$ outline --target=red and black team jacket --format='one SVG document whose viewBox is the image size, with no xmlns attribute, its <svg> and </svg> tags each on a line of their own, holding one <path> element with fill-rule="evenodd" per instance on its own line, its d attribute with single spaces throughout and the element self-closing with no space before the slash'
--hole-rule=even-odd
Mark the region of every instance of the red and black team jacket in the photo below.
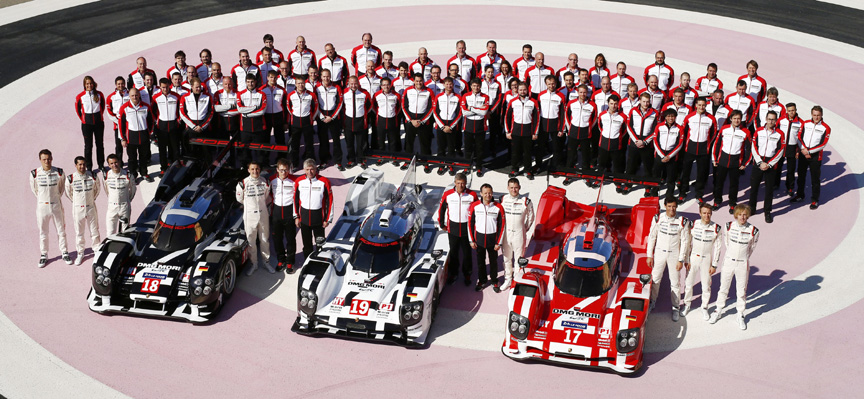
<svg viewBox="0 0 864 399">
<path fill-rule="evenodd" d="M 696 112 L 692 112 L 684 119 L 683 128 L 685 139 L 685 152 L 697 156 L 709 154 L 711 145 L 716 137 L 718 128 L 716 118 L 707 112 L 700 114 Z"/>
<path fill-rule="evenodd" d="M 624 149 L 627 142 L 628 135 L 627 131 L 628 117 L 619 111 L 614 113 L 604 111 L 598 118 L 600 129 L 600 136 L 599 147 L 607 151 L 615 151 Z"/>
<path fill-rule="evenodd" d="M 485 248 L 493 247 L 496 245 L 501 245 L 503 238 L 503 232 L 505 224 L 505 212 L 501 204 L 493 200 L 487 206 L 481 199 L 472 203 L 469 208 L 469 241 L 477 243 L 478 246 Z"/>
<path fill-rule="evenodd" d="M 798 141 L 800 148 L 807 150 L 811 154 L 817 153 L 817 159 L 821 161 L 822 159 L 823 150 L 827 144 L 830 135 L 831 129 L 823 120 L 818 123 L 808 120 L 802 126 L 798 133 Z"/>
<path fill-rule="evenodd" d="M 738 168 L 742 166 L 746 166 L 751 161 L 751 133 L 746 129 L 738 128 L 728 125 L 722 129 L 713 143 L 712 152 L 712 161 L 718 163 L 719 166 L 730 168 Z"/>
<path fill-rule="evenodd" d="M 677 123 L 670 126 L 664 123 L 656 127 L 652 136 L 655 152 L 655 156 L 661 159 L 667 157 L 674 161 L 682 148 L 684 139 L 683 130 Z"/>
<path fill-rule="evenodd" d="M 439 226 L 446 229 L 450 234 L 454 235 L 463 236 L 468 234 L 467 227 L 469 220 L 469 208 L 478 198 L 476 193 L 467 189 L 461 194 L 457 193 L 455 189 L 450 189 L 444 192 L 439 206 L 438 215 Z"/>
<path fill-rule="evenodd" d="M 131 101 L 124 104 L 120 109 L 117 114 L 119 118 L 119 127 L 121 138 L 131 145 L 136 145 L 149 144 L 149 137 L 153 130 L 155 123 L 154 116 L 149 106 L 142 101 L 137 106 L 133 105 Z"/>
<path fill-rule="evenodd" d="M 289 126 L 300 128 L 311 127 L 318 112 L 318 101 L 314 92 L 306 91 L 302 94 L 297 91 L 293 91 L 288 97 L 287 102 L 289 122 Z"/>
<path fill-rule="evenodd" d="M 83 91 L 76 96 L 75 105 L 76 113 L 81 121 L 82 124 L 93 125 L 103 123 L 103 110 L 105 110 L 105 98 L 102 92 L 93 90 L 93 92 Z"/>
<path fill-rule="evenodd" d="M 294 184 L 294 218 L 299 218 L 301 224 L 314 227 L 320 226 L 325 222 L 332 222 L 333 206 L 333 195 L 331 185 L 328 179 L 322 176 L 311 179 L 304 175 L 296 180 Z"/>
<path fill-rule="evenodd" d="M 247 89 L 237 93 L 237 107 L 241 114 L 240 123 L 240 130 L 246 132 L 255 132 L 262 131 L 267 129 L 266 122 L 264 116 L 267 104 L 267 98 L 265 94 L 254 89 Z"/>
</svg>

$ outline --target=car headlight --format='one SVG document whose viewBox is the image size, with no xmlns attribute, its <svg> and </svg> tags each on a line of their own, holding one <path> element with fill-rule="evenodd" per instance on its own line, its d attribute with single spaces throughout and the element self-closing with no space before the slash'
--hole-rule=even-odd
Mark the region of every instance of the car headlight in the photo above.
<svg viewBox="0 0 864 399">
<path fill-rule="evenodd" d="M 203 283 L 203 279 L 199 277 L 200 278 L 196 278 L 192 281 L 192 285 L 198 287 L 202 285 Z"/>
<path fill-rule="evenodd" d="M 617 345 L 617 349 L 619 353 L 628 353 L 634 351 L 637 347 L 639 343 L 640 328 L 635 328 L 633 329 L 621 330 L 618 332 L 616 341 Z"/>
<path fill-rule="evenodd" d="M 416 302 L 411 302 L 402 304 L 400 311 L 400 321 L 403 326 L 407 326 L 419 323 L 422 318 L 424 305 L 422 301 L 418 301 Z"/>
<path fill-rule="evenodd" d="M 109 275 L 110 271 L 110 269 L 106 267 L 102 269 L 102 275 L 106 277 Z"/>
<path fill-rule="evenodd" d="M 203 295 L 208 295 L 212 292 L 212 288 L 209 286 L 205 286 L 203 290 Z"/>
<path fill-rule="evenodd" d="M 93 288 L 97 294 L 102 295 L 110 295 L 112 290 L 111 284 L 112 280 L 109 276 L 111 272 L 110 268 L 106 266 L 94 266 L 93 270 L 92 283 Z"/>
<path fill-rule="evenodd" d="M 510 323 L 509 321 L 508 329 L 509 333 L 516 339 L 523 340 L 527 338 L 528 333 L 530 330 L 530 323 L 528 318 L 511 311 L 509 317 Z"/>
<path fill-rule="evenodd" d="M 100 266 L 96 266 L 94 270 L 96 276 L 101 275 L 102 275 L 102 270 L 104 269 Z"/>
<path fill-rule="evenodd" d="M 199 287 L 195 287 L 193 291 L 193 295 L 198 296 L 202 294 L 202 289 L 199 285 Z"/>
<path fill-rule="evenodd" d="M 204 280 L 204 284 L 208 286 L 212 286 L 214 281 L 213 280 L 212 278 L 208 278 Z"/>
<path fill-rule="evenodd" d="M 98 284 L 102 284 L 102 282 L 104 279 L 104 278 L 101 274 L 96 276 L 96 281 Z"/>
<path fill-rule="evenodd" d="M 301 310 L 309 315 L 313 315 L 317 310 L 317 296 L 314 292 L 301 288 L 298 301 Z"/>
</svg>

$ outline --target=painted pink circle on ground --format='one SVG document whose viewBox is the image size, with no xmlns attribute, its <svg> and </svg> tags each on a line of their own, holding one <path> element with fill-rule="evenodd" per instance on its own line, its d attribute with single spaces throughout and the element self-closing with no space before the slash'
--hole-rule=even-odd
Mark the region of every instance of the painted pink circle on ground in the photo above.
<svg viewBox="0 0 864 399">
<path fill-rule="evenodd" d="M 496 353 L 434 347 L 418 352 L 389 346 L 303 337 L 289 332 L 295 313 L 239 291 L 232 299 L 218 321 L 208 327 L 127 317 L 105 317 L 88 312 L 84 299 L 90 278 L 88 267 L 72 268 L 56 260 L 45 270 L 36 270 L 37 237 L 32 200 L 26 189 L 26 170 L 37 166 L 35 154 L 44 146 L 53 149 L 58 166 L 68 169 L 82 142 L 71 100 L 80 90 L 79 78 L 47 93 L 0 128 L 0 142 L 9 163 L 25 165 L 8 179 L 11 188 L 0 193 L 7 207 L 0 220 L 13 228 L 0 233 L 8 257 L 0 279 L 0 309 L 33 339 L 74 367 L 124 393 L 145 396 L 193 395 L 256 396 L 375 394 L 389 396 L 427 392 L 456 396 L 471 388 L 493 395 L 529 394 L 537 388 L 521 381 L 564 381 L 574 373 L 566 368 L 517 364 Z M 819 85 L 813 72 L 829 65 L 839 71 L 860 70 L 860 65 L 808 49 L 740 33 L 686 23 L 598 12 L 543 9 L 543 23 L 522 26 L 503 23 L 524 17 L 527 7 L 405 7 L 330 13 L 325 18 L 330 29 L 320 30 L 321 17 L 286 18 L 268 23 L 270 31 L 285 44 L 299 31 L 317 48 L 329 39 L 347 57 L 365 28 L 360 21 L 371 21 L 388 14 L 388 23 L 375 27 L 375 42 L 386 43 L 429 40 L 430 28 L 418 28 L 417 15 L 452 37 L 493 37 L 504 39 L 566 41 L 560 34 L 579 20 L 579 42 L 650 53 L 661 47 L 672 57 L 705 64 L 712 62 L 743 67 L 752 54 L 766 54 L 771 58 L 758 60 L 770 84 L 823 101 L 822 105 L 858 125 L 864 125 L 864 117 L 826 85 Z M 714 386 L 736 393 L 774 394 L 791 391 L 817 396 L 827 385 L 838 391 L 848 390 L 851 371 L 837 371 L 832 362 L 845 353 L 841 333 L 864 307 L 860 302 L 837 313 L 789 331 L 727 345 L 646 356 L 647 370 L 643 377 L 615 388 L 632 393 L 668 388 L 671 381 L 705 381 L 707 371 Z M 833 245 L 808 247 L 808 253 L 788 251 L 800 247 L 802 232 L 821 238 L 818 244 L 838 242 L 847 234 L 857 213 L 858 194 L 854 177 L 837 153 L 832 151 L 823 169 L 823 207 L 815 212 L 789 204 L 786 197 L 776 203 L 778 217 L 773 225 L 758 223 L 764 234 L 752 264 L 759 269 L 750 281 L 751 290 L 766 289 L 793 278 L 816 264 L 833 250 Z M 208 46 L 226 70 L 235 64 L 233 55 L 238 48 L 256 49 L 261 35 L 260 25 L 249 24 L 141 51 L 160 76 L 172 62 L 172 53 L 181 47 L 191 54 Z M 492 313 L 506 313 L 506 295 L 478 294 L 461 287 L 447 291 L 442 306 Z M 134 56 L 94 68 L 92 74 L 107 94 L 116 75 L 126 76 L 134 67 Z M 606 392 L 608 384 L 623 381 L 614 375 L 580 372 L 579 392 Z M 570 384 L 543 384 L 550 393 L 574 393 Z M 808 352 L 804 361 L 817 367 L 785 367 Z M 698 32 L 698 40 L 680 40 L 685 32 Z M 650 26 L 654 40 L 646 41 L 642 26 Z M 107 152 L 114 147 L 109 128 L 105 140 Z M 550 65 L 564 65 L 563 57 L 549 57 Z M 136 213 L 145 203 L 139 196 L 133 208 Z M 512 59 L 516 49 L 500 49 Z M 56 255 L 56 238 L 52 235 L 52 255 Z M 67 235 L 74 236 L 67 214 Z M 501 378 L 514 375 L 524 376 L 524 380 Z M 16 244 L 21 236 L 29 237 L 23 245 Z M 104 211 L 104 196 L 98 203 Z"/>
</svg>

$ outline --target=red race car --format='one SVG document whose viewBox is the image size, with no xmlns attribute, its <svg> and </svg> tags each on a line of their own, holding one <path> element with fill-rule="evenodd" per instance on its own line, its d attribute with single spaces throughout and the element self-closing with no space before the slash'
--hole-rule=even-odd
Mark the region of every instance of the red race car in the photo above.
<svg viewBox="0 0 864 399">
<path fill-rule="evenodd" d="M 651 270 L 645 259 L 647 238 L 652 219 L 659 212 L 658 197 L 643 198 L 635 207 L 612 209 L 601 204 L 599 194 L 597 204 L 591 206 L 567 200 L 565 189 L 550 186 L 541 197 L 537 210 L 538 218 L 533 238 L 526 251 L 526 257 L 519 259 L 520 270 L 516 275 L 509 299 L 509 311 L 502 351 L 506 356 L 520 361 L 539 360 L 578 366 L 604 368 L 620 373 L 633 373 L 641 367 L 651 288 Z"/>
</svg>

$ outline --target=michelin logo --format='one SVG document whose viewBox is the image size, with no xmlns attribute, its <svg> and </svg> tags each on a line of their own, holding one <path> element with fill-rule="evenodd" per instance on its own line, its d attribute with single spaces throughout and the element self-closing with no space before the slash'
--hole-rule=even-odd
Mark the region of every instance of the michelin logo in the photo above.
<svg viewBox="0 0 864 399">
<path fill-rule="evenodd" d="M 578 329 L 582 329 L 583 330 L 587 328 L 587 324 L 581 323 L 577 323 L 569 321 L 562 321 L 562 326 L 568 328 Z"/>
</svg>

